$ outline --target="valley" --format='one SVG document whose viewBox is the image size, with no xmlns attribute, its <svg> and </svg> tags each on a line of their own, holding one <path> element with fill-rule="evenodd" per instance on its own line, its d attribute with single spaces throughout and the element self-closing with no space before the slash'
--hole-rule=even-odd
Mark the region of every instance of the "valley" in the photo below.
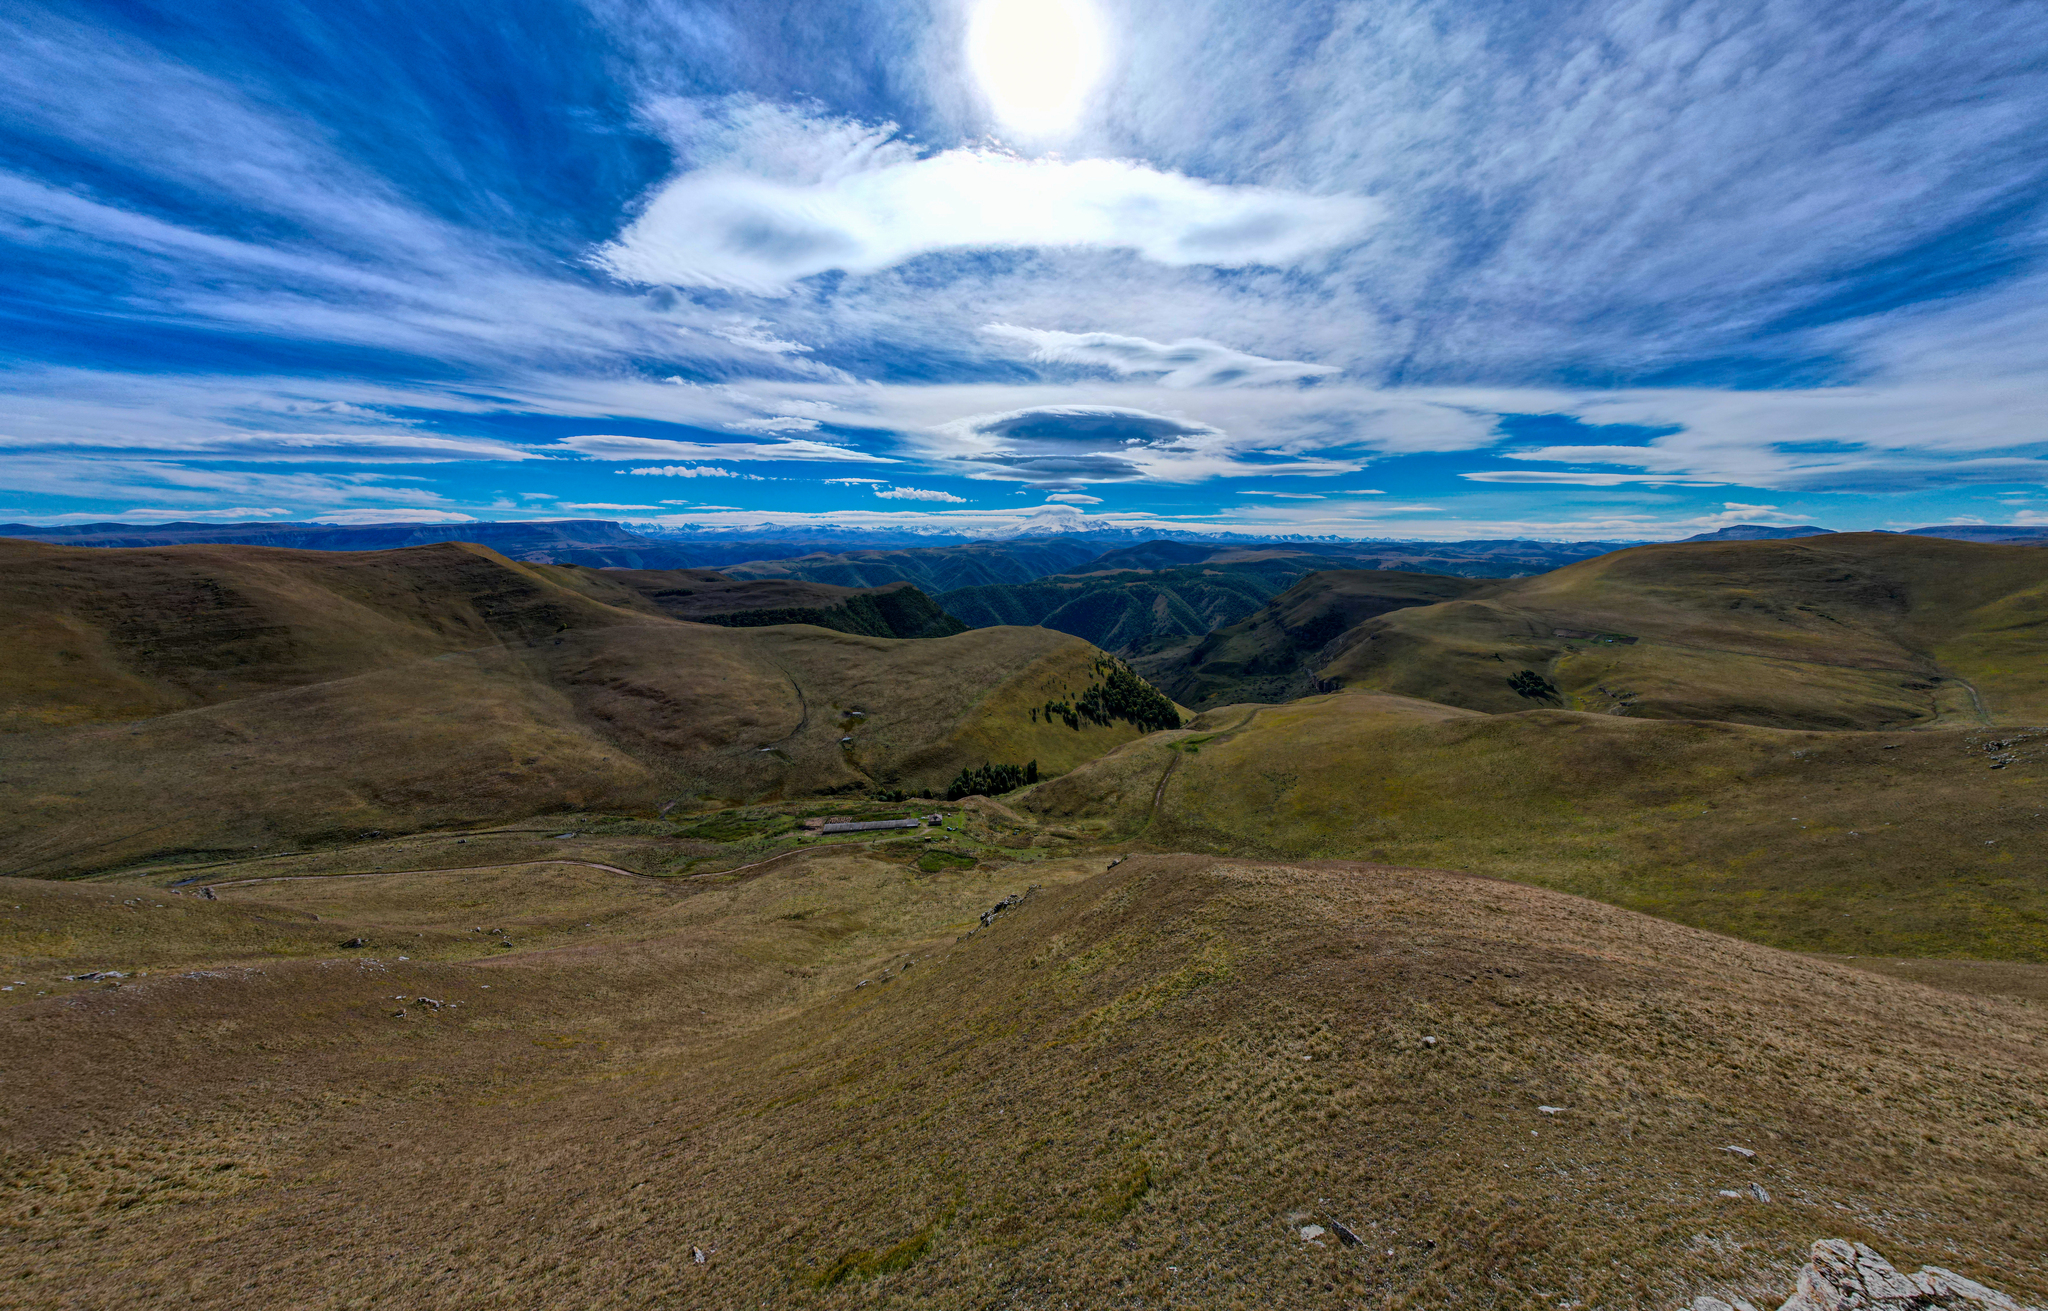
<svg viewBox="0 0 2048 1311">
<path fill-rule="evenodd" d="M 1847 1238 L 2036 1300 L 2048 1295 L 2048 814 L 2039 695 L 2048 552 L 2024 546 L 1844 535 L 1633 548 L 1525 579 L 1461 578 L 1272 550 L 1230 560 L 1145 546 L 1097 570 L 968 585 L 980 601 L 1172 614 L 1203 586 L 1240 598 L 1167 632 L 1111 622 L 1101 644 L 1034 622 L 964 628 L 930 560 L 919 574 L 633 569 L 533 563 L 457 542 L 354 554 L 225 544 L 112 549 L 1 542 L 0 613 L 15 660 L 0 677 L 0 1023 L 12 1025 L 3 1259 L 16 1304 L 275 1306 L 280 1288 L 319 1288 L 308 1304 L 849 1306 L 1662 1306 L 1782 1295 L 1816 1238 Z"/>
</svg>

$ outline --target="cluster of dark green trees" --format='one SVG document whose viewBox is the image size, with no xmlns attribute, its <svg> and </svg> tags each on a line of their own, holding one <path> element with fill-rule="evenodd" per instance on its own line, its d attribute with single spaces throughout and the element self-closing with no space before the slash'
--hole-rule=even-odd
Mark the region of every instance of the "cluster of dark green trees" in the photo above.
<svg viewBox="0 0 2048 1311">
<path fill-rule="evenodd" d="M 1126 663 L 1113 657 L 1097 657 L 1091 669 L 1103 680 L 1090 685 L 1075 702 L 1048 701 L 1042 709 L 1048 723 L 1060 719 L 1077 732 L 1083 720 L 1105 727 L 1120 719 L 1147 732 L 1180 728 L 1179 713 L 1171 700 L 1136 674 Z M 1034 720 L 1039 710 L 1033 709 Z"/>
<path fill-rule="evenodd" d="M 973 795 L 993 796 L 1038 782 L 1038 763 L 1034 760 L 1022 766 L 1002 764 L 986 764 L 975 770 L 963 769 L 948 787 L 945 796 L 950 801 Z"/>
</svg>

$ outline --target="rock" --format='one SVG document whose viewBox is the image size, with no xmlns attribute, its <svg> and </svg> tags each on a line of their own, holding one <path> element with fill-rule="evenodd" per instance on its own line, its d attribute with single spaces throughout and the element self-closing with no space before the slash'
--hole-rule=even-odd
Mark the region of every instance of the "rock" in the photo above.
<svg viewBox="0 0 2048 1311">
<path fill-rule="evenodd" d="M 1839 1239 L 1824 1239 L 1813 1244 L 1810 1262 L 1800 1273 L 1795 1291 L 1779 1311 L 2033 1311 L 2001 1293 L 1937 1267 L 1925 1267 L 1915 1275 L 1904 1275 L 1868 1246 Z"/>
<path fill-rule="evenodd" d="M 1723 1189 L 1718 1192 L 1719 1197 L 1739 1200 L 1743 1197 L 1743 1193 L 1735 1190 Z"/>
<path fill-rule="evenodd" d="M 707 1259 L 705 1252 L 700 1248 L 693 1247 L 693 1259 L 696 1264 L 705 1264 Z"/>
<path fill-rule="evenodd" d="M 1308 1224 L 1299 1230 L 1300 1237 L 1305 1241 L 1316 1242 L 1327 1232 L 1323 1226 L 1315 1224 Z"/>
<path fill-rule="evenodd" d="M 1421 1039 L 1421 1044 L 1427 1048 L 1432 1048 L 1438 1045 L 1439 1039 L 1434 1036 L 1426 1036 Z"/>
<path fill-rule="evenodd" d="M 1761 1203 L 1768 1203 L 1772 1200 L 1770 1194 L 1761 1184 L 1753 1182 L 1749 1185 L 1749 1192 L 1754 1199 Z"/>
<path fill-rule="evenodd" d="M 1562 1112 L 1568 1108 L 1544 1105 L 1539 1105 L 1537 1108 L 1539 1112 L 1548 1115 L 1554 1115 Z"/>
<path fill-rule="evenodd" d="M 1355 1232 L 1341 1222 L 1331 1219 L 1330 1228 L 1344 1246 L 1356 1246 L 1361 1244 L 1362 1240 Z"/>
<path fill-rule="evenodd" d="M 1021 903 L 1025 898 L 1020 894 L 1011 894 L 980 916 L 981 927 L 988 927 L 999 914 Z"/>
<path fill-rule="evenodd" d="M 1726 1145 L 1721 1150 L 1747 1159 L 1756 1157 L 1756 1151 L 1736 1145 Z"/>
<path fill-rule="evenodd" d="M 367 948 L 369 945 L 366 940 L 360 937 L 356 937 L 342 942 L 339 946 L 343 949 L 360 949 Z"/>
</svg>

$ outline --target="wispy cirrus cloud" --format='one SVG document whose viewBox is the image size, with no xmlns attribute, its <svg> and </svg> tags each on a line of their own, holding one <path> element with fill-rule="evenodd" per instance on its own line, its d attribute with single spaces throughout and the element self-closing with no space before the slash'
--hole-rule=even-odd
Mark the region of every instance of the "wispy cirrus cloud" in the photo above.
<svg viewBox="0 0 2048 1311">
<path fill-rule="evenodd" d="M 0 475 L 55 514 L 379 504 L 484 513 L 537 483 L 586 505 L 624 504 L 614 464 L 876 466 L 954 496 L 990 480 L 1180 514 L 1248 481 L 1361 470 L 1415 505 L 1454 497 L 1504 530 L 1573 533 L 1719 513 L 1716 486 L 1755 488 L 1800 518 L 1826 499 L 1917 497 L 1936 518 L 1999 510 L 1969 497 L 2048 482 L 2044 284 L 2048 18 L 2040 8 L 1593 0 L 1535 11 L 1421 0 L 1362 7 L 1119 0 L 1114 88 L 1055 156 L 1023 157 L 991 141 L 941 20 L 921 29 L 923 10 L 731 10 L 593 2 L 420 12 L 402 33 L 350 0 L 309 11 L 285 33 L 211 23 L 204 38 L 117 7 L 81 14 L 32 0 L 0 19 L 0 234 L 12 367 Z M 1341 534 L 1387 522 L 1332 491 L 1275 494 Z M 476 50 L 502 73 L 488 90 L 445 73 L 443 50 Z M 834 494 L 807 478 L 776 483 L 777 500 Z"/>
<path fill-rule="evenodd" d="M 894 126 L 815 118 L 756 101 L 654 115 L 671 124 L 698 166 L 665 184 L 618 237 L 595 255 L 601 266 L 627 282 L 721 288 L 766 295 L 785 293 L 797 281 L 831 271 L 869 274 L 937 251 L 1090 247 L 1132 251 L 1148 261 L 1168 266 L 1291 266 L 1360 239 L 1384 211 L 1378 201 L 1356 195 L 1320 195 L 1265 186 L 1223 184 L 1122 159 L 1026 158 L 995 149 L 967 147 L 929 153 L 898 134 Z"/>
<path fill-rule="evenodd" d="M 1195 337 L 1169 343 L 1103 332 L 1078 333 L 1020 327 L 1007 324 L 992 324 L 982 327 L 984 336 L 1029 345 L 1034 361 L 1088 366 L 1122 375 L 1149 375 L 1161 386 L 1172 388 L 1263 385 L 1306 381 L 1342 372 L 1336 366 L 1268 359 Z"/>
<path fill-rule="evenodd" d="M 620 435 L 590 434 L 566 437 L 546 450 L 552 453 L 569 453 L 602 459 L 709 459 L 743 461 L 824 461 L 870 463 L 894 463 L 889 458 L 846 447 L 805 440 L 787 440 L 758 443 L 711 443 Z"/>
<path fill-rule="evenodd" d="M 967 503 L 966 499 L 940 490 L 913 488 L 915 487 L 894 487 L 878 488 L 873 489 L 873 495 L 880 499 L 937 502 L 960 504 Z"/>
</svg>

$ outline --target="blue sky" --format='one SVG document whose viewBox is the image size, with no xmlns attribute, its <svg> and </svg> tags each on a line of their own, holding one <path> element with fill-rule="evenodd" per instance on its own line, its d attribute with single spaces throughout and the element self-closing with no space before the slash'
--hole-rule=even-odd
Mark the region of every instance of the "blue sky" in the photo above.
<svg viewBox="0 0 2048 1311">
<path fill-rule="evenodd" d="M 381 3 L 33 4 L 0 17 L 0 520 L 607 518 L 680 524 L 890 525 L 972 533 L 1085 516 L 1120 524 L 1343 536 L 1665 538 L 1745 520 L 1856 529 L 1974 521 L 2048 524 L 2048 10 L 2037 3 L 1257 3 L 1253 0 L 1041 0 Z"/>
</svg>

